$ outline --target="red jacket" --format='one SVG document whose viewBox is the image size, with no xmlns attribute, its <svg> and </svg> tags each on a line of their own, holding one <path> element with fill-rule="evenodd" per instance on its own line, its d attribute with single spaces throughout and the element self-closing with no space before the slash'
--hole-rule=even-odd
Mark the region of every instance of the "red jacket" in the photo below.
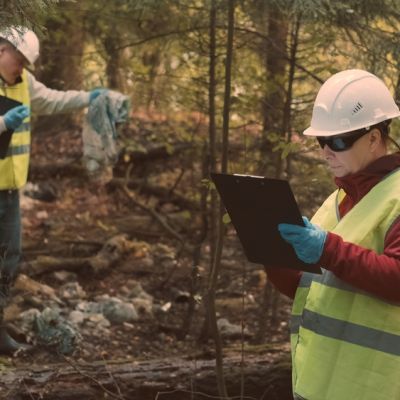
<svg viewBox="0 0 400 400">
<path fill-rule="evenodd" d="M 339 236 L 329 231 L 326 239 L 322 256 L 318 264 L 331 271 L 340 279 L 371 294 L 391 302 L 400 302 L 400 215 L 386 235 L 384 245 L 384 252 L 380 255 L 373 251 L 345 241 Z M 350 210 L 387 174 L 400 167 L 400 153 L 385 156 L 375 161 L 362 171 L 345 177 L 334 179 L 337 186 L 345 191 L 346 195 L 339 206 L 339 211 L 342 218 Z M 302 273 L 295 270 L 266 267 L 268 278 L 280 291 L 293 299 Z"/>
</svg>

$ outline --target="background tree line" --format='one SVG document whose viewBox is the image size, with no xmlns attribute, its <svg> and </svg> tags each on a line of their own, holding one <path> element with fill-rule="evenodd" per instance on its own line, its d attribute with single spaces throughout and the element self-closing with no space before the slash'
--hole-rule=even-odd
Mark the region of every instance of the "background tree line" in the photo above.
<svg viewBox="0 0 400 400">
<path fill-rule="evenodd" d="M 285 172 L 291 176 L 291 160 L 297 154 L 313 146 L 299 146 L 293 143 L 293 135 L 301 133 L 309 121 L 312 102 L 321 83 L 333 73 L 346 68 L 364 68 L 384 78 L 392 88 L 397 97 L 400 90 L 398 31 L 400 5 L 395 1 L 352 0 L 344 4 L 326 0 L 236 0 L 235 5 L 235 20 L 233 49 L 231 106 L 232 132 L 245 137 L 249 155 L 229 160 L 231 169 L 251 169 L 278 176 Z M 99 86 L 104 86 L 129 94 L 135 110 L 141 109 L 163 113 L 201 113 L 208 116 L 209 64 L 209 14 L 212 1 L 156 0 L 38 1 L 14 1 L 2 2 L 0 17 L 4 25 L 13 21 L 29 24 L 38 30 L 42 40 L 42 48 L 40 64 L 36 71 L 37 77 L 49 86 L 62 89 Z M 216 108 L 217 128 L 221 127 L 226 53 L 225 48 L 228 20 L 228 1 L 216 0 Z M 244 157 L 249 162 L 246 166 L 242 165 Z"/>
</svg>

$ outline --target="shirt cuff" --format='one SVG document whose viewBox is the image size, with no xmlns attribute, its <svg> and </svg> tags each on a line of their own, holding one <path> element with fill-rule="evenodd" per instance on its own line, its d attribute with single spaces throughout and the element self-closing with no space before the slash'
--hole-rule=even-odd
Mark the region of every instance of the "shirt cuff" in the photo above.
<svg viewBox="0 0 400 400">
<path fill-rule="evenodd" d="M 85 100 L 86 100 L 86 106 L 89 106 L 90 104 L 90 92 L 86 92 L 86 96 L 87 96 Z"/>
<path fill-rule="evenodd" d="M 338 245 L 339 246 L 342 239 L 340 236 L 331 232 L 327 232 L 327 234 L 324 245 L 323 252 L 319 261 L 318 264 L 329 270 L 332 263 L 334 259 L 337 255 L 339 251 Z"/>
</svg>

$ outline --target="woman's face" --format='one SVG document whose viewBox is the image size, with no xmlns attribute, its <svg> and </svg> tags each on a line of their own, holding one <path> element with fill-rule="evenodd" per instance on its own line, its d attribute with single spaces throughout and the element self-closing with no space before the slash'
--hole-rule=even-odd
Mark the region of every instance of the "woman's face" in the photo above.
<svg viewBox="0 0 400 400">
<path fill-rule="evenodd" d="M 356 173 L 362 170 L 373 161 L 384 154 L 380 152 L 376 153 L 378 143 L 382 144 L 382 139 L 379 130 L 375 129 L 360 138 L 354 143 L 350 149 L 340 152 L 332 151 L 326 144 L 321 151 L 323 157 L 327 163 L 329 168 L 335 177 L 342 177 Z"/>
</svg>

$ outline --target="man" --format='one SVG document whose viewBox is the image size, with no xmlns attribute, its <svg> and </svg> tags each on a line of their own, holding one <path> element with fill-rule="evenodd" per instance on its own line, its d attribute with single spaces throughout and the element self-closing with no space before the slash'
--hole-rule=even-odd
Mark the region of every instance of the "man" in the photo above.
<svg viewBox="0 0 400 400">
<path fill-rule="evenodd" d="M 399 117 L 400 112 L 385 84 L 371 73 L 360 70 L 347 70 L 334 75 L 323 84 L 315 100 L 311 125 L 303 134 L 316 137 L 322 149 L 322 154 L 335 178 L 338 189 L 326 200 L 310 222 L 305 218 L 303 227 L 281 223 L 278 228 L 283 238 L 292 245 L 298 257 L 304 262 L 321 266 L 324 270 L 322 275 L 266 267 L 269 278 L 281 291 L 294 299 L 291 324 L 292 359 L 293 363 L 293 390 L 295 399 L 318 400 L 400 400 L 400 153 L 388 154 L 390 120 Z"/>
<path fill-rule="evenodd" d="M 10 287 L 17 275 L 17 267 L 21 252 L 21 228 L 19 198 L 19 189 L 27 182 L 30 148 L 30 108 L 34 112 L 40 114 L 49 114 L 65 112 L 85 107 L 104 90 L 96 89 L 90 92 L 80 91 L 58 91 L 50 89 L 38 81 L 34 77 L 26 68 L 33 65 L 39 56 L 39 41 L 35 33 L 23 27 L 10 27 L 0 31 L 0 95 L 23 103 L 8 110 L 0 119 L 0 136 L 12 132 L 11 140 L 4 159 L 0 159 L 0 354 L 10 354 L 23 347 L 8 335 L 3 323 L 3 310 L 9 293 Z"/>
</svg>

